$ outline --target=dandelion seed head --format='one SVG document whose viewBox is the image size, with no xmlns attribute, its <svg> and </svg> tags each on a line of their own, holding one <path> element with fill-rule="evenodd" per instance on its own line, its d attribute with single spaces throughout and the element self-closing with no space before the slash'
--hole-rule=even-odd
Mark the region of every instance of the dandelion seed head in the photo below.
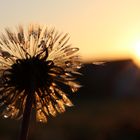
<svg viewBox="0 0 140 140">
<path fill-rule="evenodd" d="M 49 115 L 54 116 L 65 111 L 65 107 L 73 105 L 68 97 L 67 90 L 62 86 L 65 86 L 73 92 L 77 91 L 81 86 L 75 81 L 77 77 L 75 76 L 79 74 L 78 70 L 81 66 L 80 58 L 77 53 L 79 49 L 72 46 L 68 44 L 69 38 L 68 34 L 63 34 L 58 32 L 54 29 L 50 29 L 45 26 L 34 25 L 30 25 L 27 30 L 20 25 L 15 33 L 9 29 L 5 29 L 6 33 L 1 35 L 0 40 L 0 106 L 2 114 L 4 118 L 21 118 L 24 111 L 27 98 L 29 95 L 28 91 L 32 88 L 34 92 L 33 97 L 33 102 L 32 107 L 36 112 L 36 117 L 37 121 L 43 122 L 47 122 Z"/>
</svg>

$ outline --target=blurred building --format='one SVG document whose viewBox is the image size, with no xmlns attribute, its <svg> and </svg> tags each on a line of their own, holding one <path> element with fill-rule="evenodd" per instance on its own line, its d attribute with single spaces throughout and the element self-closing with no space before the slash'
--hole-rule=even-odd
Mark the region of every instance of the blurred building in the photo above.
<svg viewBox="0 0 140 140">
<path fill-rule="evenodd" d="M 130 60 L 121 60 L 123 61 L 118 61 L 108 62 L 100 65 L 86 64 L 85 64 L 81 70 L 83 74 L 83 77 L 81 77 L 80 82 L 81 84 L 82 82 L 83 87 L 80 91 L 79 96 L 83 96 L 85 98 L 109 98 L 125 97 L 132 96 L 139 96 L 140 94 L 140 87 L 139 89 L 140 81 L 140 69 Z M 85 93 L 89 93 L 87 94 L 85 96 Z"/>
</svg>

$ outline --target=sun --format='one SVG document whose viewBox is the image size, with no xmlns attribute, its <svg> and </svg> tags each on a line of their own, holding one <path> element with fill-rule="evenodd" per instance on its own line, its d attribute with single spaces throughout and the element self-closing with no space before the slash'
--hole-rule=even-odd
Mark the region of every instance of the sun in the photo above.
<svg viewBox="0 0 140 140">
<path fill-rule="evenodd" d="M 136 64 L 140 67 L 140 40 L 136 42 L 133 48 L 132 55 L 133 53 L 133 59 Z"/>
</svg>

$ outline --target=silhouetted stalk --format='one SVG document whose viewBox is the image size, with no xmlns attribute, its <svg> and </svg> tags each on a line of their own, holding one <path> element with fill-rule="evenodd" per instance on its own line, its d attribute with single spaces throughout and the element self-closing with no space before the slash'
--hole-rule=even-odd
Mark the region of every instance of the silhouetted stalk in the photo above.
<svg viewBox="0 0 140 140">
<path fill-rule="evenodd" d="M 33 95 L 34 91 L 32 90 L 26 92 L 28 92 L 27 95 L 28 93 L 27 100 L 25 106 L 24 113 L 23 114 L 23 118 L 21 128 L 20 139 L 18 140 L 27 140 L 28 136 L 29 126 L 30 119 L 32 108 L 32 106 L 34 94 Z"/>
</svg>

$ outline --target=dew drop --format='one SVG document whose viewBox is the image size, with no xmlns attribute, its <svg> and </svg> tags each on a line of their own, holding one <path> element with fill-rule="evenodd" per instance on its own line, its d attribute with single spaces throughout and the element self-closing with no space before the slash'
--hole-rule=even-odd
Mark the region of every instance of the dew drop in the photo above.
<svg viewBox="0 0 140 140">
<path fill-rule="evenodd" d="M 78 91 L 78 88 L 73 87 L 72 90 L 72 92 L 74 92 Z"/>
<path fill-rule="evenodd" d="M 8 118 L 8 115 L 4 115 L 4 118 Z"/>
<path fill-rule="evenodd" d="M 66 61 L 65 64 L 68 68 L 69 67 L 72 65 L 71 61 Z"/>
<path fill-rule="evenodd" d="M 11 109 L 8 107 L 5 109 L 8 111 Z"/>
<path fill-rule="evenodd" d="M 78 69 L 80 69 L 82 67 L 79 65 L 75 67 Z"/>
<path fill-rule="evenodd" d="M 40 119 L 39 122 L 42 122 L 44 120 Z"/>
<path fill-rule="evenodd" d="M 71 55 L 76 52 L 79 51 L 79 48 L 68 48 L 70 49 L 66 49 L 65 52 L 67 56 L 70 55 Z"/>
</svg>

